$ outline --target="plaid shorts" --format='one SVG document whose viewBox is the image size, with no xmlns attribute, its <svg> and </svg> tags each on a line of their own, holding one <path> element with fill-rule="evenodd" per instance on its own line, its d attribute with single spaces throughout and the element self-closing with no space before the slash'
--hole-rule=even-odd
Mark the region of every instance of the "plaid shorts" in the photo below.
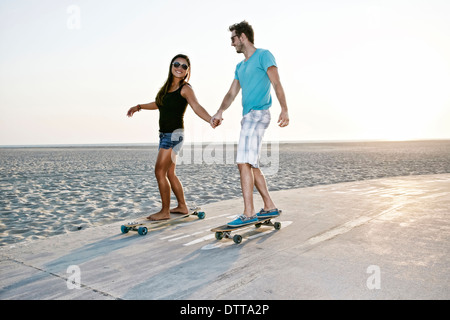
<svg viewBox="0 0 450 320">
<path fill-rule="evenodd" d="M 252 110 L 244 116 L 241 122 L 241 130 L 239 142 L 238 144 L 236 162 L 239 163 L 248 163 L 254 168 L 259 168 L 259 162 L 261 150 L 263 136 L 270 123 L 271 117 L 269 110 Z"/>
</svg>

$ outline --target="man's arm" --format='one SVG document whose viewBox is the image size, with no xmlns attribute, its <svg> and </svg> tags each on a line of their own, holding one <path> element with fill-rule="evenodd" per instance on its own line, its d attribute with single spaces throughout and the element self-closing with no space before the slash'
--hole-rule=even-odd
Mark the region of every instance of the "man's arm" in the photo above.
<svg viewBox="0 0 450 320">
<path fill-rule="evenodd" d="M 289 124 L 289 120 L 288 109 L 285 95 L 283 87 L 282 87 L 278 71 L 278 67 L 272 66 L 268 68 L 267 73 L 274 89 L 279 102 L 281 107 L 281 112 L 278 121 L 278 123 L 280 127 L 284 127 L 288 125 Z"/>
<path fill-rule="evenodd" d="M 223 112 L 230 106 L 238 94 L 241 88 L 240 85 L 239 80 L 235 79 L 234 79 L 231 86 L 229 90 L 225 96 L 220 107 L 217 112 L 213 117 L 213 119 L 217 121 L 215 122 L 216 126 L 220 125 L 223 119 L 222 116 Z"/>
</svg>

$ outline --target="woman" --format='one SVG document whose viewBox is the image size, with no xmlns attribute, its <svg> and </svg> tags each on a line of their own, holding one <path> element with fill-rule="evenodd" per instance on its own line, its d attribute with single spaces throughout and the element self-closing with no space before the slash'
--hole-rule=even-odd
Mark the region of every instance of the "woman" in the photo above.
<svg viewBox="0 0 450 320">
<path fill-rule="evenodd" d="M 130 117 L 136 112 L 143 110 L 159 110 L 159 118 L 160 136 L 159 150 L 155 167 L 155 175 L 157 180 L 162 202 L 162 210 L 147 217 L 150 220 L 163 220 L 170 219 L 170 213 L 176 213 L 187 214 L 189 210 L 186 204 L 183 187 L 175 173 L 176 157 L 182 146 L 183 141 L 184 127 L 183 119 L 188 103 L 197 115 L 210 124 L 214 128 L 215 126 L 208 112 L 199 104 L 192 88 L 188 83 L 190 75 L 190 61 L 187 55 L 178 54 L 171 60 L 169 72 L 167 80 L 158 93 L 154 102 L 131 107 L 128 111 L 127 116 Z M 170 193 L 172 189 L 178 202 L 178 206 L 170 211 Z"/>
</svg>

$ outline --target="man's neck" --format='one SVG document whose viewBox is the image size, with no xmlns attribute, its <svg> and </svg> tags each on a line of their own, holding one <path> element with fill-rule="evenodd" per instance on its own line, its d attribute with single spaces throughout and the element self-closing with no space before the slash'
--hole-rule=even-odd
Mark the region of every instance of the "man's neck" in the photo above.
<svg viewBox="0 0 450 320">
<path fill-rule="evenodd" d="M 251 45 L 250 45 L 243 50 L 243 51 L 245 58 L 246 61 L 252 56 L 257 49 L 256 48 L 252 43 Z"/>
</svg>

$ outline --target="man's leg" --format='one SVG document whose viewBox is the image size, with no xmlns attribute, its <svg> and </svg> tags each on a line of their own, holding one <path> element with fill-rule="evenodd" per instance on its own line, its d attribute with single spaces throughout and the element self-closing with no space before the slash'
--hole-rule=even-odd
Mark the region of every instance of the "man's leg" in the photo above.
<svg viewBox="0 0 450 320">
<path fill-rule="evenodd" d="M 255 180 L 253 175 L 253 171 L 250 164 L 244 163 L 239 163 L 238 166 L 240 173 L 241 186 L 244 202 L 244 215 L 250 217 L 255 215 L 255 211 L 253 201 L 253 191 L 255 183 Z"/>
<path fill-rule="evenodd" d="M 231 226 L 245 225 L 247 223 L 251 223 L 252 220 L 257 219 L 253 201 L 253 192 L 255 184 L 255 178 L 253 168 L 258 166 L 261 145 L 264 132 L 270 122 L 270 112 L 267 110 L 254 110 L 243 116 L 244 117 L 241 123 L 241 129 L 236 159 L 240 173 L 241 186 L 244 202 L 244 215 L 228 224 Z M 262 182 L 259 182 L 259 186 L 263 189 Z"/>
<path fill-rule="evenodd" d="M 267 211 L 275 209 L 276 207 L 271 198 L 268 189 L 265 177 L 261 170 L 258 168 L 254 168 L 252 169 L 254 178 L 255 185 L 263 200 L 264 204 L 264 210 Z"/>
</svg>

